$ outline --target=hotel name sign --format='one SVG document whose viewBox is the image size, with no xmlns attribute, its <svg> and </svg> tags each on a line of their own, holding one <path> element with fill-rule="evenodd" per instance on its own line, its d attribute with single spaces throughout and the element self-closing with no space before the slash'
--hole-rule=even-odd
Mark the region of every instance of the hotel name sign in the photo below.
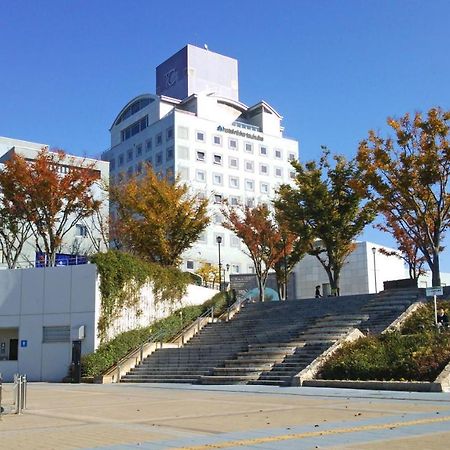
<svg viewBox="0 0 450 450">
<path fill-rule="evenodd" d="M 249 139 L 255 139 L 253 140 L 263 141 L 264 137 L 256 134 L 230 128 L 226 128 L 222 126 L 217 126 L 217 131 L 226 133 L 231 134 Z"/>
</svg>

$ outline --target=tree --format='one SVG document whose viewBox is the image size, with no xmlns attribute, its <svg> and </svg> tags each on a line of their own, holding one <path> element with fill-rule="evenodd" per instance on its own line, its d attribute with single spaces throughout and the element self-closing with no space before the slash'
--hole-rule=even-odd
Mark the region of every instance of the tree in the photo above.
<svg viewBox="0 0 450 450">
<path fill-rule="evenodd" d="M 297 263 L 302 259 L 308 248 L 308 243 L 298 236 L 290 232 L 286 223 L 285 224 L 279 214 L 275 215 L 277 231 L 279 236 L 276 240 L 277 244 L 277 250 L 281 253 L 281 257 L 276 261 L 273 267 L 276 277 L 278 294 L 280 299 L 287 300 L 287 286 L 288 278 Z"/>
<path fill-rule="evenodd" d="M 418 247 L 416 243 L 403 229 L 390 211 L 384 211 L 383 213 L 385 222 L 377 224 L 376 227 L 380 230 L 392 234 L 396 241 L 398 246 L 398 251 L 389 251 L 383 248 L 379 248 L 379 252 L 387 256 L 394 256 L 403 260 L 407 265 L 410 279 L 417 281 L 420 275 L 424 274 L 423 266 L 426 260 L 424 256 L 420 256 Z"/>
<path fill-rule="evenodd" d="M 30 222 L 23 218 L 22 213 L 18 211 L 14 199 L 9 199 L 4 196 L 2 196 L 0 200 L 1 204 L 0 209 L 0 247 L 9 269 L 14 269 L 16 267 L 24 245 L 28 239 L 32 236 L 32 225 Z"/>
<path fill-rule="evenodd" d="M 384 139 L 371 130 L 368 137 L 360 143 L 357 159 L 363 175 L 371 184 L 373 197 L 378 199 L 380 212 L 392 215 L 392 219 L 417 246 L 424 257 L 432 273 L 433 286 L 440 286 L 439 254 L 443 251 L 442 241 L 450 222 L 450 195 L 448 186 L 450 171 L 450 152 L 448 139 L 449 131 L 450 111 L 444 111 L 439 108 L 431 108 L 424 118 L 420 112 L 411 117 L 408 113 L 399 119 L 388 118 L 387 123 L 394 130 L 395 138 Z"/>
<path fill-rule="evenodd" d="M 223 226 L 232 231 L 243 241 L 248 251 L 244 252 L 252 259 L 255 269 L 258 285 L 260 301 L 264 302 L 265 288 L 269 271 L 283 256 L 283 246 L 280 245 L 281 236 L 278 232 L 274 223 L 267 205 L 262 204 L 252 208 L 247 206 L 241 207 L 229 208 L 225 205 L 222 209 L 225 219 Z"/>
<path fill-rule="evenodd" d="M 203 261 L 200 266 L 195 273 L 201 277 L 203 281 L 205 287 L 211 286 L 210 287 L 214 288 L 215 284 L 219 277 L 219 270 L 218 266 Z"/>
<path fill-rule="evenodd" d="M 341 270 L 346 258 L 354 250 L 354 239 L 374 217 L 374 209 L 372 203 L 364 201 L 366 194 L 366 190 L 353 161 L 346 161 L 343 156 L 334 156 L 335 166 L 331 166 L 328 159 L 329 151 L 325 148 L 319 163 L 312 161 L 302 164 L 298 161 L 291 162 L 296 171 L 295 186 L 287 185 L 282 185 L 279 190 L 279 198 L 275 201 L 275 205 L 282 215 L 290 230 L 308 244 L 308 253 L 315 256 L 319 261 L 327 273 L 333 293 L 339 294 L 339 281 Z"/>
<path fill-rule="evenodd" d="M 137 255 L 150 262 L 156 262 L 166 266 L 175 266 L 179 264 L 183 252 L 192 246 L 209 223 L 207 212 L 208 200 L 199 198 L 195 195 L 190 195 L 188 185 L 180 183 L 178 179 L 172 182 L 170 177 L 159 177 L 155 174 L 149 164 L 146 171 L 140 178 L 132 177 L 127 184 L 117 185 L 111 188 L 111 199 L 114 205 L 116 218 L 115 235 L 120 237 L 120 242 L 124 250 Z"/>
<path fill-rule="evenodd" d="M 31 223 L 33 232 L 36 238 L 37 250 L 46 254 L 49 265 L 55 265 L 56 255 L 62 243 L 64 236 L 79 222 L 92 214 L 98 203 L 91 188 L 99 177 L 99 171 L 95 170 L 94 163 L 76 163 L 73 157 L 69 157 L 61 150 L 49 151 L 45 148 L 39 151 L 34 160 L 27 160 L 16 153 L 4 164 L 4 169 L 0 174 L 0 188 L 4 197 L 14 200 L 19 217 Z"/>
</svg>

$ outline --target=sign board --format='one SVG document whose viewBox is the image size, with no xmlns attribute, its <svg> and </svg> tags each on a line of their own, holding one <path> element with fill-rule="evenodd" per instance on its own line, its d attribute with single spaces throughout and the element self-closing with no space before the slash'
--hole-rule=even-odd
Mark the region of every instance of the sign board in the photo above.
<svg viewBox="0 0 450 450">
<path fill-rule="evenodd" d="M 20 343 L 20 347 L 22 348 L 26 348 L 28 343 L 28 341 L 26 340 L 21 340 Z"/>
<path fill-rule="evenodd" d="M 427 297 L 443 295 L 443 288 L 441 287 L 432 287 L 430 288 L 426 288 L 426 295 Z"/>
</svg>

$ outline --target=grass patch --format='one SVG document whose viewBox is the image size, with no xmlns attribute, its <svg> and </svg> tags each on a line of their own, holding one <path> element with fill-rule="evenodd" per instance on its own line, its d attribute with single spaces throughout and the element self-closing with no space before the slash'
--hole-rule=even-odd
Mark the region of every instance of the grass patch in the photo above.
<svg viewBox="0 0 450 450">
<path fill-rule="evenodd" d="M 427 304 L 415 312 L 404 324 L 400 331 L 378 336 L 369 336 L 344 345 L 324 364 L 317 378 L 344 380 L 367 380 L 434 381 L 450 360 L 450 330 L 440 333 L 435 330 L 433 304 Z M 450 302 L 439 302 L 447 311 L 450 306 Z"/>
<path fill-rule="evenodd" d="M 195 306 L 188 306 L 177 310 L 169 316 L 156 322 L 150 326 L 128 331 L 120 334 L 107 343 L 100 345 L 95 352 L 82 357 L 82 376 L 89 377 L 95 377 L 100 375 L 115 364 L 129 352 L 144 343 L 155 333 L 162 332 L 162 340 L 168 342 L 179 333 L 188 325 L 196 320 L 198 316 L 207 311 L 210 307 L 214 306 L 215 316 L 220 315 L 226 308 L 227 302 L 225 293 L 218 293 L 201 305 Z"/>
</svg>

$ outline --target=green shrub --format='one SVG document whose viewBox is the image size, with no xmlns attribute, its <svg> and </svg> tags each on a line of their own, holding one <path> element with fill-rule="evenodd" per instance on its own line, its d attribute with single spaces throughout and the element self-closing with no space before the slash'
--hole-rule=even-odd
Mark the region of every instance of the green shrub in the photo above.
<svg viewBox="0 0 450 450">
<path fill-rule="evenodd" d="M 114 250 L 104 253 L 99 253 L 91 257 L 92 263 L 96 264 L 100 277 L 101 305 L 101 312 L 98 324 L 99 337 L 103 342 L 109 327 L 115 318 L 119 317 L 124 308 L 138 307 L 140 299 L 140 289 L 146 283 L 151 282 L 156 301 L 166 301 L 173 303 L 181 299 L 185 293 L 190 280 L 190 275 L 175 268 L 166 267 L 146 262 L 130 254 Z"/>
<path fill-rule="evenodd" d="M 325 363 L 320 372 L 319 377 L 326 379 L 373 380 L 400 380 L 433 381 L 442 370 L 450 359 L 450 332 L 438 333 L 433 330 L 409 335 L 404 335 L 398 332 L 388 333 L 384 335 L 366 337 L 345 345 L 334 354 L 332 358 Z"/>
<path fill-rule="evenodd" d="M 82 374 L 86 377 L 94 377 L 99 375 L 115 364 L 132 350 L 144 343 L 155 333 L 162 333 L 160 339 L 167 342 L 174 338 L 184 328 L 195 320 L 212 306 L 219 314 L 222 307 L 226 302 L 224 293 L 218 293 L 201 305 L 189 306 L 177 310 L 167 317 L 156 322 L 150 326 L 129 331 L 120 334 L 110 341 L 101 345 L 95 352 L 82 357 Z"/>
<path fill-rule="evenodd" d="M 435 329 L 434 304 L 433 302 L 428 302 L 417 310 L 406 320 L 402 326 L 401 330 L 402 334 L 415 334 L 423 330 L 431 331 Z M 438 301 L 438 308 L 442 307 L 446 310 L 448 315 L 450 308 L 450 301 Z"/>
</svg>

